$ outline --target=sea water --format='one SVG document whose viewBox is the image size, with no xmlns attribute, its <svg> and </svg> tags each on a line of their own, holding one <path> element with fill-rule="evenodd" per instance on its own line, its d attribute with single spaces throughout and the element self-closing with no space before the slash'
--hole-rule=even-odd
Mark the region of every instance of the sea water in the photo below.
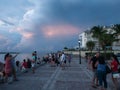
<svg viewBox="0 0 120 90">
<path fill-rule="evenodd" d="M 15 61 L 20 61 L 21 62 L 25 59 L 29 59 L 27 58 L 32 59 L 32 54 L 30 53 L 22 53 L 18 54 L 18 55 L 15 59 Z M 0 54 L 0 62 L 3 62 L 4 64 L 4 58 L 5 54 Z M 46 54 L 41 53 L 43 54 L 37 54 L 37 58 L 38 57 L 42 59 L 42 57 Z M 14 56 L 17 54 L 12 54 Z"/>
</svg>

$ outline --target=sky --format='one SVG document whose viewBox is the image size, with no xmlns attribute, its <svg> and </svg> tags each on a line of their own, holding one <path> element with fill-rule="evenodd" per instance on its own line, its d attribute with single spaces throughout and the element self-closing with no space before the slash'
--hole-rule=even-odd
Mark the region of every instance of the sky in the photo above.
<svg viewBox="0 0 120 90">
<path fill-rule="evenodd" d="M 78 35 L 89 28 L 90 28 L 96 25 L 104 25 L 119 24 L 120 22 L 120 0 L 0 0 L 0 47 L 0 51 L 13 51 L 26 52 L 30 52 L 34 50 L 42 52 L 48 52 L 60 50 L 64 48 L 66 46 L 71 48 L 77 45 L 78 41 Z"/>
</svg>

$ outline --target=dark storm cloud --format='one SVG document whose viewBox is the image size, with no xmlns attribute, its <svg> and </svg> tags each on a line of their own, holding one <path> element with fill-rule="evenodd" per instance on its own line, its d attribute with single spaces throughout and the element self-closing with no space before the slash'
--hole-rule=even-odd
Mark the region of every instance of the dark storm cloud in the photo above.
<svg viewBox="0 0 120 90">
<path fill-rule="evenodd" d="M 37 50 L 38 46 L 40 50 L 45 51 L 60 49 L 66 46 L 72 47 L 77 44 L 77 42 L 78 34 L 72 35 L 73 36 L 69 35 L 68 37 L 64 37 L 62 35 L 60 39 L 55 37 L 51 39 L 47 38 L 45 38 L 41 27 L 43 27 L 49 25 L 53 26 L 61 24 L 69 24 L 74 26 L 79 27 L 79 32 L 80 32 L 87 29 L 89 27 L 91 27 L 95 25 L 108 25 L 120 22 L 119 18 L 120 14 L 119 10 L 120 8 L 119 3 L 120 5 L 120 1 L 118 0 L 97 0 L 44 0 L 41 7 L 41 1 L 37 0 L 37 4 L 35 1 L 31 1 L 36 3 L 34 4 L 37 5 L 37 10 L 36 8 L 35 12 L 37 15 L 33 21 L 34 23 L 33 32 L 35 35 L 32 42 L 33 45 Z M 45 18 L 41 18 L 41 15 L 45 16 L 43 17 Z M 42 7 L 42 11 L 41 9 Z M 84 28 L 86 29 L 83 29 Z M 69 33 L 69 30 L 68 31 Z"/>
<path fill-rule="evenodd" d="M 48 9 L 49 10 L 45 13 L 47 13 L 48 17 L 50 20 L 51 23 L 52 21 L 56 23 L 57 22 L 65 22 L 69 23 L 80 26 L 79 25 L 84 27 L 84 25 L 88 26 L 90 25 L 103 24 L 107 25 L 115 23 L 119 23 L 120 22 L 119 18 L 120 14 L 119 9 L 120 11 L 120 5 L 119 7 L 120 1 L 118 0 L 99 0 L 101 1 L 97 0 L 78 0 L 72 1 L 70 2 L 69 0 L 65 1 L 66 0 L 62 0 L 56 1 L 58 0 L 52 0 L 52 1 L 44 5 L 46 5 Z"/>
</svg>

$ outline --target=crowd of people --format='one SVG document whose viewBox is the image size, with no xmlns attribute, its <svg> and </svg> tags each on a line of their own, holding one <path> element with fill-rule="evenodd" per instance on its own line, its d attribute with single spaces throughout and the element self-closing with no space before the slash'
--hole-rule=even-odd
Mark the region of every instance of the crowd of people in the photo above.
<svg viewBox="0 0 120 90">
<path fill-rule="evenodd" d="M 9 53 L 7 53 L 4 57 L 4 59 L 5 63 L 0 62 L 0 80 L 4 83 L 10 84 L 14 81 L 18 81 L 18 79 L 16 73 L 19 72 L 27 73 L 30 69 L 33 74 L 35 73 L 35 68 L 37 64 L 41 64 L 41 62 L 45 62 L 49 64 L 50 64 L 51 67 L 59 66 L 62 67 L 63 71 L 65 69 L 66 65 L 67 62 L 70 67 L 71 59 L 71 54 L 66 54 L 66 55 L 63 53 L 51 53 L 46 56 L 45 55 L 41 61 L 41 59 L 37 57 L 37 53 L 35 50 L 32 54 L 32 56 L 30 60 L 29 58 L 25 59 L 21 62 L 18 60 L 16 61 L 15 59 L 19 53 L 18 53 L 14 56 Z"/>
<path fill-rule="evenodd" d="M 119 66 L 120 64 L 116 56 L 117 55 L 112 55 L 111 60 L 108 62 L 106 62 L 104 57 L 101 55 L 100 54 L 98 51 L 95 55 L 96 56 L 90 57 L 92 56 L 88 56 L 87 61 L 88 59 L 88 64 L 87 68 L 91 70 L 92 70 L 94 75 L 93 76 L 92 83 L 92 87 L 97 88 L 98 86 L 100 90 L 106 90 L 108 86 L 107 79 L 107 74 L 111 74 L 111 76 L 115 89 L 115 90 L 119 90 L 118 87 L 119 83 L 118 85 L 118 78 L 120 78 L 119 70 Z"/>
<path fill-rule="evenodd" d="M 119 90 L 118 87 L 118 78 L 120 78 L 119 70 L 119 66 L 120 64 L 116 56 L 117 55 L 112 55 L 111 58 L 112 59 L 108 62 L 106 62 L 105 58 L 98 52 L 92 57 L 93 56 L 88 56 L 87 59 L 88 64 L 87 68 L 91 70 L 92 70 L 93 74 L 94 74 L 93 76 L 92 83 L 92 87 L 97 88 L 98 86 L 100 90 L 106 90 L 108 88 L 107 77 L 108 74 L 111 74 L 111 76 L 115 89 L 115 90 Z M 3 81 L 4 82 L 9 84 L 13 82 L 14 81 L 18 81 L 18 79 L 16 73 L 17 71 L 28 72 L 28 69 L 32 69 L 31 70 L 34 75 L 35 71 L 35 68 L 36 64 L 40 64 L 41 62 L 40 58 L 37 57 L 37 53 L 35 50 L 32 54 L 32 59 L 24 59 L 22 63 L 19 61 L 15 61 L 15 59 L 19 53 L 14 56 L 9 53 L 7 53 L 4 57 L 5 62 L 4 64 L 0 62 L 0 77 Z M 71 54 L 64 54 L 64 52 L 60 52 L 62 53 L 51 53 L 46 56 L 43 57 L 42 61 L 46 62 L 46 63 L 50 64 L 51 67 L 55 67 L 60 66 L 62 70 L 64 70 L 66 66 L 70 66 L 71 62 L 72 56 Z"/>
<path fill-rule="evenodd" d="M 17 53 L 14 57 L 12 54 L 8 53 L 4 56 L 4 63 L 0 62 L 0 81 L 3 83 L 11 84 L 13 81 L 18 81 L 18 79 L 16 73 L 19 72 L 25 72 L 23 73 L 28 72 L 28 69 L 32 69 L 32 73 L 35 73 L 35 68 L 36 64 L 40 64 L 41 63 L 40 58 L 38 60 L 37 56 L 37 52 L 35 50 L 32 54 L 32 59 L 26 59 L 28 60 L 25 59 L 21 62 L 17 60 L 17 62 L 15 59 L 19 53 Z"/>
<path fill-rule="evenodd" d="M 45 58 L 44 56 L 43 59 L 45 62 L 50 64 L 50 66 L 55 67 L 55 66 L 59 66 L 63 68 L 61 69 L 64 70 L 66 66 L 70 66 L 71 62 L 72 56 L 71 54 L 64 54 L 64 52 L 60 52 L 62 53 L 52 53 L 48 54 Z"/>
</svg>

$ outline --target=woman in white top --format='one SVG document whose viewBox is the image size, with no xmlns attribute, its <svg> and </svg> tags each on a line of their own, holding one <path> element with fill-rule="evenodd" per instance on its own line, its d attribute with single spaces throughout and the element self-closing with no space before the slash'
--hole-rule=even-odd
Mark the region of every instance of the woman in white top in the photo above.
<svg viewBox="0 0 120 90">
<path fill-rule="evenodd" d="M 64 64 L 65 60 L 65 55 L 66 54 L 62 53 L 61 57 L 60 57 L 62 70 L 66 69 L 65 68 L 65 62 Z"/>
</svg>

